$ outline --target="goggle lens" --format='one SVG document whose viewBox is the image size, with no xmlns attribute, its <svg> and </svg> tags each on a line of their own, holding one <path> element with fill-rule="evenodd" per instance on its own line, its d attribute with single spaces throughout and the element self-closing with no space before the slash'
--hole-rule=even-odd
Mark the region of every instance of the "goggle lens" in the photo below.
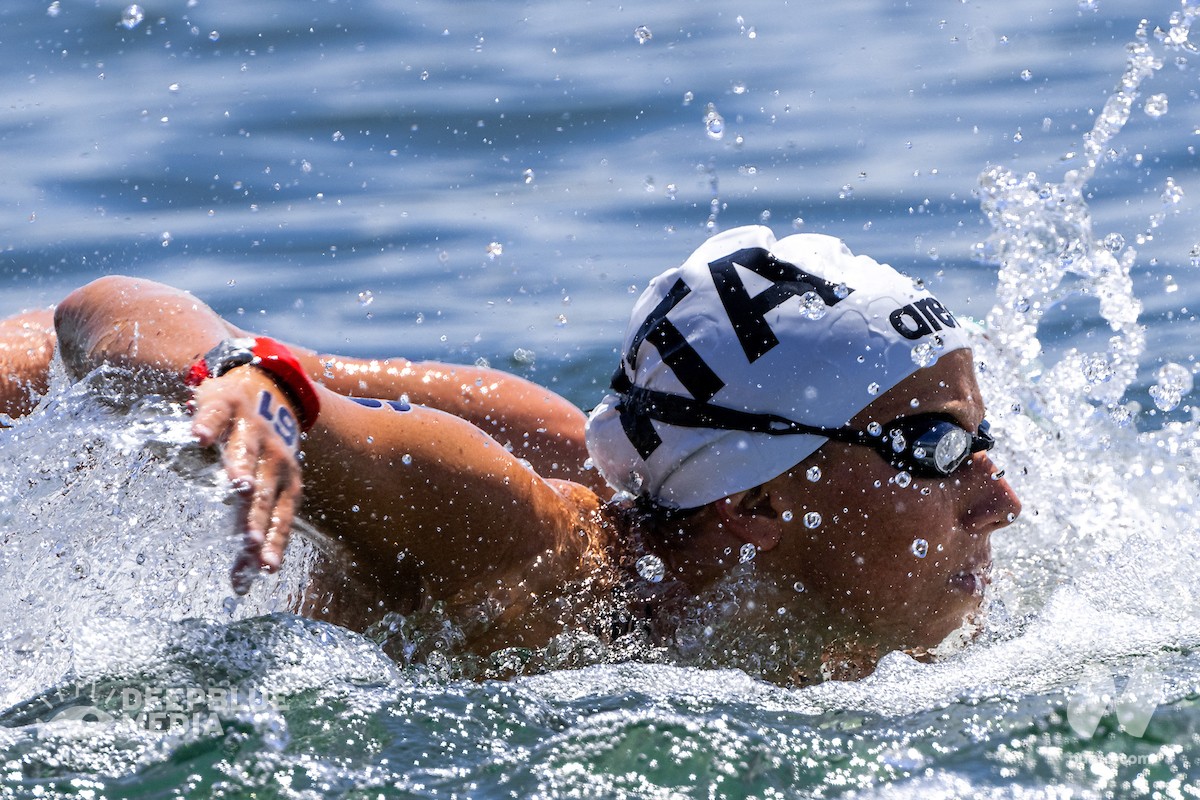
<svg viewBox="0 0 1200 800">
<path fill-rule="evenodd" d="M 958 425 L 944 418 L 928 417 L 914 417 L 900 419 L 886 427 L 880 449 L 894 466 L 918 476 L 939 477 L 950 475 L 961 467 L 973 453 L 992 449 L 994 445 L 987 421 L 982 422 L 977 433 L 973 435 Z"/>
</svg>

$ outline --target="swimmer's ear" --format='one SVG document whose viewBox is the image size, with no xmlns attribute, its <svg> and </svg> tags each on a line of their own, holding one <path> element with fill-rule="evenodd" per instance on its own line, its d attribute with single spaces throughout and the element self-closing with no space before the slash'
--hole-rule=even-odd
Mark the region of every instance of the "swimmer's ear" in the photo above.
<svg viewBox="0 0 1200 800">
<path fill-rule="evenodd" d="M 751 543 L 760 551 L 769 551 L 779 545 L 782 535 L 780 514 L 773 504 L 771 495 L 762 485 L 745 491 L 736 493 L 714 504 L 717 516 L 725 530 L 741 541 Z"/>
</svg>

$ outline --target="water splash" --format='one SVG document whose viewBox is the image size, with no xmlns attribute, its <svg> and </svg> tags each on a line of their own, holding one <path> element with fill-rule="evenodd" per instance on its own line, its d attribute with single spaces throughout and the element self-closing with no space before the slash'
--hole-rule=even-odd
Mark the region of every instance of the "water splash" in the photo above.
<svg viewBox="0 0 1200 800">
<path fill-rule="evenodd" d="M 125 663 L 112 650 L 117 642 L 128 653 L 155 636 L 142 622 L 197 617 L 231 620 L 293 608 L 300 598 L 317 550 L 302 532 L 278 580 L 260 582 L 244 600 L 233 600 L 227 572 L 239 545 L 232 535 L 234 516 L 224 475 L 209 454 L 195 447 L 183 409 L 153 399 L 132 404 L 112 390 L 117 371 L 102 368 L 77 385 L 67 386 L 61 374 L 36 413 L 16 421 L 0 438 L 0 575 L 0 607 L 30 611 L 9 621 L 0 632 L 0 708 L 89 665 Z M 114 623 L 124 632 L 118 639 L 98 634 Z"/>
<path fill-rule="evenodd" d="M 1080 147 L 1081 164 L 1056 181 L 992 165 L 980 176 L 979 201 L 991 230 L 976 255 L 998 269 L 997 297 L 976 352 L 983 392 L 1003 427 L 998 458 L 1026 505 L 1024 518 L 997 539 L 997 563 L 1011 564 L 1011 573 L 999 576 L 993 590 L 994 632 L 1020 636 L 1025 647 L 1047 649 L 1090 613 L 1104 618 L 1103 633 L 1092 623 L 1089 643 L 1080 642 L 1057 655 L 1079 665 L 1117 653 L 1152 654 L 1194 644 L 1198 638 L 1182 621 L 1200 611 L 1195 547 L 1186 547 L 1179 560 L 1161 558 L 1163 552 L 1178 552 L 1182 540 L 1193 536 L 1200 429 L 1194 421 L 1156 421 L 1135 397 L 1139 367 L 1146 358 L 1146 335 L 1132 277 L 1139 253 L 1118 234 L 1096 232 L 1088 202 L 1090 181 L 1117 152 L 1111 144 L 1129 120 L 1145 85 L 1164 64 L 1144 29 L 1127 47 L 1126 68 Z M 1052 361 L 1038 334 L 1048 315 L 1074 297 L 1096 303 L 1104 335 L 1093 337 L 1095 349 L 1069 348 Z M 1166 364 L 1149 394 L 1160 411 L 1179 408 L 1193 387 L 1189 368 Z M 1198 7 L 1189 1 L 1158 36 L 1164 50 L 1194 51 L 1187 36 Z M 1162 194 L 1163 210 L 1149 218 L 1148 229 L 1159 227 L 1183 195 L 1170 177 Z M 1011 614 L 1019 609 L 1030 614 L 1021 622 Z M 1003 649 L 991 653 L 1004 661 Z"/>
</svg>

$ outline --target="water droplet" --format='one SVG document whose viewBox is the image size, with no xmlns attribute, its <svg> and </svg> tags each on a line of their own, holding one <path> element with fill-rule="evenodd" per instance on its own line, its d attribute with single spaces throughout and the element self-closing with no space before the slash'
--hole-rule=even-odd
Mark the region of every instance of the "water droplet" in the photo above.
<svg viewBox="0 0 1200 800">
<path fill-rule="evenodd" d="M 911 355 L 913 362 L 922 368 L 931 366 L 937 361 L 938 357 L 936 349 L 931 343 L 920 343 L 912 348 Z"/>
<path fill-rule="evenodd" d="M 911 551 L 917 558 L 925 558 L 928 553 L 928 542 L 922 538 L 913 539 L 911 546 Z"/>
<path fill-rule="evenodd" d="M 872 396 L 875 396 L 879 394 L 881 387 L 877 382 L 873 382 L 868 385 L 867 389 L 867 393 Z"/>
<path fill-rule="evenodd" d="M 784 510 L 781 515 L 782 521 L 786 522 L 790 522 L 793 520 L 794 516 L 793 512 L 790 510 Z"/>
<path fill-rule="evenodd" d="M 747 542 L 742 545 L 739 551 L 739 563 L 746 563 L 753 560 L 757 553 L 757 548 L 754 544 Z"/>
<path fill-rule="evenodd" d="M 401 460 L 404 465 L 411 465 L 413 461 L 412 455 L 407 453 L 402 456 Z"/>
<path fill-rule="evenodd" d="M 725 131 L 723 118 L 716 110 L 714 104 L 709 103 L 706 108 L 706 113 L 704 119 L 706 132 L 709 137 L 714 140 L 720 140 L 724 135 Z"/>
<path fill-rule="evenodd" d="M 1021 80 L 1028 82 L 1032 79 L 1032 73 L 1029 69 L 1025 69 L 1020 72 L 1020 76 Z"/>
<path fill-rule="evenodd" d="M 873 436 L 881 436 L 883 428 L 881 424 L 876 421 L 873 421 L 868 424 L 867 428 L 867 432 Z"/>
<path fill-rule="evenodd" d="M 501 243 L 493 241 L 488 244 L 486 250 L 487 256 L 491 259 L 495 259 L 503 254 L 503 246 Z"/>
<path fill-rule="evenodd" d="M 1149 389 L 1149 393 L 1160 410 L 1169 411 L 1177 407 L 1182 400 L 1183 396 L 1191 392 L 1193 388 L 1193 377 L 1191 371 L 1180 364 L 1169 362 L 1160 367 L 1157 373 L 1157 384 Z"/>
<path fill-rule="evenodd" d="M 136 563 L 140 565 L 145 563 L 146 557 L 144 553 L 138 553 L 135 559 Z"/>
<path fill-rule="evenodd" d="M 144 10 L 140 5 L 132 4 L 125 8 L 122 14 L 121 23 L 125 28 L 131 30 L 137 27 L 144 19 Z"/>
<path fill-rule="evenodd" d="M 373 292 L 366 290 L 358 293 L 358 302 L 361 307 L 366 307 L 372 304 L 374 300 Z"/>
<path fill-rule="evenodd" d="M 1103 242 L 1105 248 L 1114 253 L 1118 252 L 1124 248 L 1125 244 L 1124 238 L 1121 234 L 1113 232 L 1104 237 Z"/>
<path fill-rule="evenodd" d="M 802 582 L 797 581 L 793 584 L 793 588 L 797 593 L 801 593 L 805 591 L 805 588 Z"/>
<path fill-rule="evenodd" d="M 822 476 L 821 468 L 817 466 L 812 466 L 806 470 L 806 477 L 809 482 L 818 482 Z"/>
<path fill-rule="evenodd" d="M 732 92 L 736 95 L 741 95 L 747 93 L 747 87 L 745 83 L 741 81 L 736 81 L 732 83 L 731 88 Z"/>
<path fill-rule="evenodd" d="M 1167 95 L 1163 93 L 1159 93 L 1147 97 L 1143 105 L 1143 110 L 1145 114 L 1153 118 L 1157 118 L 1161 117 L 1167 113 L 1169 104 Z"/>
<path fill-rule="evenodd" d="M 667 198 L 672 200 L 676 198 L 678 189 L 677 190 L 677 185 L 673 183 L 669 183 L 665 188 L 664 193 Z"/>
<path fill-rule="evenodd" d="M 208 37 L 210 41 L 215 42 L 219 41 L 220 37 L 220 32 L 214 30 L 209 33 Z"/>
<path fill-rule="evenodd" d="M 686 91 L 683 97 L 683 105 L 687 106 L 693 102 L 694 98 L 694 93 L 690 91 Z"/>
<path fill-rule="evenodd" d="M 1088 383 L 1094 385 L 1107 382 L 1113 377 L 1114 371 L 1112 364 L 1102 356 L 1096 355 L 1084 358 L 1081 364 L 1081 371 Z"/>
<path fill-rule="evenodd" d="M 649 27 L 642 25 L 634 29 L 634 36 L 638 43 L 643 45 L 648 41 L 652 39 L 653 34 Z"/>
<path fill-rule="evenodd" d="M 640 557 L 637 561 L 635 566 L 638 573 L 642 578 L 652 583 L 656 583 L 661 582 L 665 574 L 665 568 L 662 560 L 657 556 L 651 554 Z"/>
<path fill-rule="evenodd" d="M 894 453 L 901 453 L 906 449 L 907 445 L 906 439 L 900 431 L 893 431 L 890 436 L 891 440 L 891 447 Z"/>
<path fill-rule="evenodd" d="M 912 479 L 910 474 L 905 471 L 899 471 L 896 475 L 893 480 L 900 488 L 907 488 L 911 483 Z"/>
<path fill-rule="evenodd" d="M 806 513 L 804 517 L 804 524 L 807 529 L 817 529 L 822 523 L 822 517 L 820 513 L 815 511 L 811 511 Z"/>
<path fill-rule="evenodd" d="M 530 184 L 534 181 L 535 175 L 534 170 L 526 168 L 522 173 L 524 182 L 526 185 Z"/>
<path fill-rule="evenodd" d="M 850 293 L 849 287 L 844 283 L 839 283 L 834 286 L 834 295 L 839 299 L 845 299 Z"/>
<path fill-rule="evenodd" d="M 1177 184 L 1171 176 L 1166 179 L 1164 190 L 1160 198 L 1164 205 L 1170 206 L 1179 204 L 1184 198 L 1185 194 L 1182 187 Z"/>
<path fill-rule="evenodd" d="M 517 348 L 513 353 L 512 357 L 515 363 L 529 365 L 534 363 L 536 359 L 536 355 L 534 351 L 524 348 Z"/>
<path fill-rule="evenodd" d="M 799 299 L 800 305 L 800 313 L 803 318 L 811 320 L 818 320 L 824 317 L 828 311 L 828 307 L 818 293 L 814 291 L 809 291 L 801 295 Z"/>
<path fill-rule="evenodd" d="M 56 17 L 60 14 L 61 10 L 60 4 L 59 0 L 54 0 L 47 9 L 47 15 L 51 17 Z"/>
</svg>

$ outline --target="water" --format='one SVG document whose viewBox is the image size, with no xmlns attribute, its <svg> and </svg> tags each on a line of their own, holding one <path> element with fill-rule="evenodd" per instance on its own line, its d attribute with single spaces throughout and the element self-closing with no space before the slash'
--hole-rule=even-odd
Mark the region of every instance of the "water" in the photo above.
<svg viewBox="0 0 1200 800">
<path fill-rule="evenodd" d="M 111 271 L 150 276 L 191 289 L 242 325 L 338 352 L 489 361 L 551 384 L 582 406 L 598 398 L 636 290 L 716 229 L 765 220 L 779 232 L 824 231 L 925 280 L 950 306 L 987 326 L 977 352 L 1001 461 L 1026 505 L 1025 516 L 998 537 L 986 637 L 927 666 L 893 654 L 865 681 L 785 691 L 736 670 L 647 663 L 599 664 L 501 683 L 454 681 L 452 663 L 402 667 L 367 638 L 283 613 L 307 569 L 319 569 L 330 545 L 311 531 L 290 554 L 286 574 L 234 603 L 227 588 L 230 511 L 211 461 L 187 447 L 179 412 L 60 384 L 40 411 L 0 438 L 0 608 L 0 795 L 9 796 L 752 796 L 1194 796 L 1198 742 L 1197 426 L 1192 414 L 1195 334 L 1196 57 L 1171 30 L 1175 2 L 790 5 L 440 4 L 191 1 L 157 5 L 65 1 L 1 9 L 5 172 L 0 312 L 51 303 L 78 283 Z M 1142 20 L 1150 61 L 1128 60 Z M 1110 694 L 1118 711 L 1086 709 Z M 1138 736 L 1137 710 L 1155 710 Z"/>
</svg>

